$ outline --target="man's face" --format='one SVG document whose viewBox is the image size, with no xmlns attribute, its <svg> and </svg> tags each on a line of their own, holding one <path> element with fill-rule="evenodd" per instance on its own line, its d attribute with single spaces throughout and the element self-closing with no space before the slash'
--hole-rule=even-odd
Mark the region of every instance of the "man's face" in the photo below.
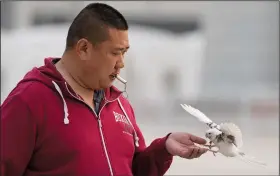
<svg viewBox="0 0 280 176">
<path fill-rule="evenodd" d="M 81 47 L 81 50 L 85 50 L 85 52 L 81 52 L 80 57 L 82 62 L 81 65 L 82 73 L 80 78 L 87 87 L 93 89 L 100 89 L 107 88 L 111 86 L 114 80 L 116 75 L 120 73 L 120 69 L 124 67 L 124 56 L 128 49 L 129 48 L 128 31 L 124 31 L 108 28 L 108 36 L 109 34 L 108 40 L 105 41 L 96 45 L 93 45 L 86 41 L 86 49 Z"/>
</svg>

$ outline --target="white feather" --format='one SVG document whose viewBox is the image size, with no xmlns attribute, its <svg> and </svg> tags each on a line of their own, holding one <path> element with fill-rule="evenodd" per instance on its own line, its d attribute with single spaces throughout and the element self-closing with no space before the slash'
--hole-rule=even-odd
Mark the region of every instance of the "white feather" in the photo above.
<svg viewBox="0 0 280 176">
<path fill-rule="evenodd" d="M 189 105 L 183 104 L 181 104 L 182 108 L 189 113 L 194 116 L 200 121 L 204 123 L 208 123 L 208 124 L 212 122 L 212 120 L 208 118 L 205 114 L 201 112 L 197 109 L 194 108 Z"/>
<path fill-rule="evenodd" d="M 242 133 L 240 129 L 236 124 L 232 123 L 221 123 L 220 126 L 220 130 L 227 135 L 231 135 L 234 136 L 236 145 L 239 149 L 240 148 L 243 146 Z"/>
<path fill-rule="evenodd" d="M 258 164 L 256 165 L 266 167 L 267 165 L 267 164 L 261 161 L 256 160 L 254 157 L 251 157 L 242 152 L 239 152 L 238 158 L 245 162 L 253 164 Z"/>
</svg>

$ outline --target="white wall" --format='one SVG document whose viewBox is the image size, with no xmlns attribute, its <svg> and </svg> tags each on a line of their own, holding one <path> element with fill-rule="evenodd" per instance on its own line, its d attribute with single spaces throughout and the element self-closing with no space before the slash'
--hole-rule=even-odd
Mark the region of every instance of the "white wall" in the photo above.
<svg viewBox="0 0 280 176">
<path fill-rule="evenodd" d="M 249 1 L 245 2 L 231 1 L 226 2 L 218 1 L 209 2 L 197 1 L 179 1 L 175 2 L 167 1 L 152 2 L 144 1 L 132 2 L 128 1 L 124 2 L 108 2 L 126 15 L 124 16 L 140 16 L 143 18 L 153 18 L 159 20 L 169 18 L 174 18 L 187 19 L 191 17 L 196 17 L 201 20 L 204 34 L 207 42 L 206 51 L 203 55 L 205 61 L 201 66 L 203 78 L 201 97 L 227 100 L 234 99 L 245 99 L 249 101 L 252 97 L 267 98 L 274 98 L 278 97 L 279 53 L 278 55 L 279 41 L 279 9 L 278 2 L 266 1 Z M 36 6 L 38 11 L 45 11 L 45 13 L 54 13 L 58 12 L 65 13 L 74 17 L 84 5 L 90 3 L 90 1 L 82 2 L 12 2 L 18 4 L 14 19 L 15 27 L 24 26 L 30 22 L 24 18 L 31 12 L 31 8 Z M 186 57 L 190 54 L 186 52 Z"/>
</svg>

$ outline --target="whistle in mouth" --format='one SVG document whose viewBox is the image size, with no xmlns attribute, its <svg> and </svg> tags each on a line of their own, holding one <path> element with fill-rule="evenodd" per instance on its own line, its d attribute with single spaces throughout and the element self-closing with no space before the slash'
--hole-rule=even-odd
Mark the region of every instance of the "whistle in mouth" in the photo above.
<svg viewBox="0 0 280 176">
<path fill-rule="evenodd" d="M 127 81 L 118 75 L 115 77 L 121 82 L 124 84 L 128 83 L 127 82 Z"/>
</svg>

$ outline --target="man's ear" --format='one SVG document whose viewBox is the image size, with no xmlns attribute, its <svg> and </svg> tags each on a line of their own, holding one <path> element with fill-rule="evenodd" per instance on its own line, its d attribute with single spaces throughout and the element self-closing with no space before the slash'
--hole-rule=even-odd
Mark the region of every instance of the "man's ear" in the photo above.
<svg viewBox="0 0 280 176">
<path fill-rule="evenodd" d="M 83 38 L 79 40 L 78 41 L 76 45 L 76 51 L 78 55 L 79 55 L 82 60 L 85 60 L 89 57 L 85 57 L 88 55 L 90 46 L 89 47 L 90 43 L 85 39 Z"/>
</svg>

